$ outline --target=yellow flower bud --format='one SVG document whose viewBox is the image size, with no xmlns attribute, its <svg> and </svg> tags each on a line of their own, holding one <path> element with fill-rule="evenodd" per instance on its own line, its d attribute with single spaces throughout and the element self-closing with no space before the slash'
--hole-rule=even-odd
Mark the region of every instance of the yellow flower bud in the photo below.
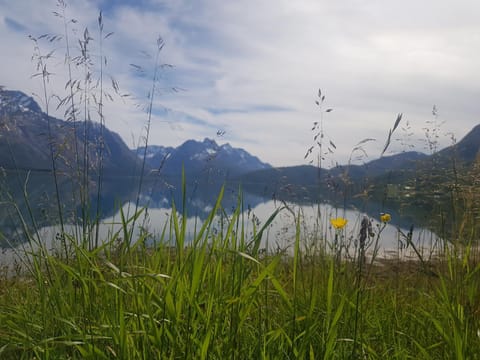
<svg viewBox="0 0 480 360">
<path fill-rule="evenodd" d="M 380 217 L 381 222 L 386 223 L 390 222 L 391 220 L 391 215 L 387 213 L 382 213 Z"/>
<path fill-rule="evenodd" d="M 345 219 L 340 217 L 335 219 L 330 219 L 330 222 L 333 227 L 338 230 L 344 228 L 348 221 Z"/>
</svg>

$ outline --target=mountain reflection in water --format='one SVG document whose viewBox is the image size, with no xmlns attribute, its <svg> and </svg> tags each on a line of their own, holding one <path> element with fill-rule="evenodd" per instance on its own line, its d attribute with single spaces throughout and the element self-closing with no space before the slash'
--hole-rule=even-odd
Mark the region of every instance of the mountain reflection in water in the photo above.
<svg viewBox="0 0 480 360">
<path fill-rule="evenodd" d="M 343 217 L 349 220 L 341 239 L 343 246 L 351 252 L 357 245 L 360 222 L 365 214 L 372 218 L 373 228 L 378 231 L 383 225 L 379 221 L 380 210 L 387 211 L 392 215 L 392 222 L 383 228 L 379 243 L 379 252 L 385 254 L 404 245 L 399 230 L 406 233 L 411 224 L 411 218 L 401 216 L 392 209 L 383 209 L 378 204 L 372 203 L 358 205 L 339 206 L 333 201 L 318 203 L 302 197 L 301 201 L 291 197 L 282 202 L 280 194 L 267 193 L 267 184 L 259 184 L 254 188 L 250 185 L 247 192 L 238 183 L 192 182 L 188 183 L 184 194 L 181 179 L 146 178 L 143 185 L 144 190 L 139 198 L 139 206 L 146 209 L 138 219 L 136 231 L 148 231 L 150 241 L 157 241 L 171 216 L 173 202 L 179 215 L 183 213 L 183 203 L 187 217 L 187 241 L 192 239 L 213 208 L 223 185 L 222 212 L 217 215 L 212 225 L 212 234 L 223 231 L 238 205 L 243 210 L 242 217 L 246 241 L 253 238 L 254 234 L 279 207 L 288 206 L 280 212 L 264 233 L 261 246 L 272 251 L 290 249 L 295 238 L 295 218 L 300 215 L 300 228 L 305 246 L 312 246 L 324 239 L 333 239 L 334 230 L 330 225 L 330 218 Z M 58 247 L 56 235 L 61 232 L 58 222 L 58 209 L 51 174 L 28 173 L 10 174 L 3 179 L 0 210 L 2 246 L 6 248 L 11 244 L 18 245 L 25 241 L 22 231 L 22 222 L 18 214 L 23 215 L 23 221 L 31 230 L 36 227 L 47 248 Z M 66 233 L 77 234 L 83 216 L 87 216 L 94 221 L 98 210 L 100 214 L 99 239 L 105 239 L 121 229 L 120 207 L 127 219 L 134 214 L 137 199 L 138 179 L 131 177 L 105 178 L 102 184 L 101 196 L 97 197 L 95 183 L 90 184 L 91 195 L 88 214 L 80 205 L 75 190 L 67 178 L 60 177 L 60 195 Z M 419 227 L 415 229 L 414 240 L 430 248 L 437 240 L 433 233 Z M 167 232 L 165 239 L 173 239 L 173 235 Z"/>
</svg>

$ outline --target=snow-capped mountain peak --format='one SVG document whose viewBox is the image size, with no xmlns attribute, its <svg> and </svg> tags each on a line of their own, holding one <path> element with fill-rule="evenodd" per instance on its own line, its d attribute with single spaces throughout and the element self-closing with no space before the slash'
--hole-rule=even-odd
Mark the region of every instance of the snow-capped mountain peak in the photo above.
<svg viewBox="0 0 480 360">
<path fill-rule="evenodd" d="M 5 89 L 0 88 L 0 110 L 5 111 L 9 113 L 22 112 L 41 112 L 41 108 L 33 98 L 19 91 L 3 90 Z"/>
<path fill-rule="evenodd" d="M 152 168 L 158 168 L 163 163 L 162 169 L 164 173 L 175 174 L 180 174 L 183 166 L 186 172 L 191 174 L 212 173 L 223 176 L 235 176 L 252 171 L 272 167 L 268 164 L 264 163 L 241 148 L 234 148 L 228 143 L 220 145 L 213 139 L 206 138 L 202 141 L 188 140 L 176 148 L 170 148 L 170 157 L 165 158 L 165 148 L 160 146 L 150 146 L 147 150 L 147 160 Z M 144 152 L 138 152 L 139 156 Z"/>
</svg>

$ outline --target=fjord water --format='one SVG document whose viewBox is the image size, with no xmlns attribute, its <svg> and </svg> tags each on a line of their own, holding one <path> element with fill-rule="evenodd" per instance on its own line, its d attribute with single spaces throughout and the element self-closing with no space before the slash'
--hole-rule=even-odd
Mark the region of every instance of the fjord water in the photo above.
<svg viewBox="0 0 480 360">
<path fill-rule="evenodd" d="M 262 237 L 261 247 L 271 252 L 292 250 L 294 244 L 296 228 L 296 223 L 299 219 L 301 236 L 305 247 L 328 247 L 332 247 L 335 236 L 335 229 L 330 225 L 330 220 L 339 217 L 347 219 L 347 225 L 341 232 L 338 240 L 346 253 L 343 255 L 353 257 L 357 248 L 361 221 L 366 215 L 372 223 L 372 236 L 369 243 L 369 250 L 373 252 L 376 239 L 379 234 L 377 248 L 378 256 L 385 257 L 393 256 L 400 248 L 407 246 L 405 236 L 409 230 L 401 219 L 385 224 L 380 221 L 380 214 L 376 217 L 353 208 L 339 208 L 327 203 L 313 204 L 300 204 L 292 202 L 287 203 L 264 198 L 253 206 L 244 207 L 242 215 L 246 241 L 251 241 L 255 234 L 277 209 L 282 209 L 265 230 Z M 150 233 L 158 238 L 172 215 L 172 207 L 150 207 L 144 218 L 145 222 L 141 225 Z M 191 241 L 202 224 L 206 214 L 212 209 L 212 205 L 202 203 L 203 208 L 196 208 L 203 213 L 196 212 L 187 213 L 187 240 Z M 439 240 L 433 232 L 421 227 L 414 228 L 412 239 L 424 248 L 434 248 L 435 243 Z M 228 227 L 229 220 L 233 213 L 233 207 L 222 216 L 218 215 L 213 223 L 213 235 L 217 234 Z M 104 219 L 103 233 L 114 232 L 120 230 L 120 211 L 114 216 Z M 130 203 L 123 206 L 124 213 L 133 208 L 134 204 Z M 244 194 L 247 198 L 252 195 Z"/>
<path fill-rule="evenodd" d="M 369 250 L 373 251 L 376 242 L 379 257 L 395 254 L 406 245 L 405 237 L 411 226 L 412 218 L 398 213 L 395 209 L 383 209 L 380 204 L 371 203 L 356 205 L 344 203 L 340 206 L 334 201 L 320 203 L 308 199 L 281 201 L 279 195 L 262 192 L 266 184 L 258 184 L 255 194 L 243 190 L 240 183 L 190 182 L 183 191 L 180 179 L 155 178 L 145 181 L 143 191 L 138 199 L 139 208 L 145 209 L 137 221 L 136 232 L 148 230 L 150 243 L 158 242 L 166 225 L 167 229 L 163 240 L 173 241 L 173 234 L 169 233 L 168 223 L 172 215 L 172 203 L 180 216 L 183 212 L 182 205 L 186 205 L 187 227 L 186 241 L 191 241 L 212 210 L 223 185 L 222 212 L 217 215 L 213 223 L 212 234 L 222 232 L 237 207 L 241 207 L 242 213 L 240 217 L 244 228 L 245 240 L 249 241 L 278 208 L 282 209 L 263 233 L 261 247 L 269 251 L 290 251 L 295 239 L 296 222 L 298 219 L 304 247 L 315 247 L 332 248 L 335 231 L 330 224 L 330 219 L 340 217 L 347 219 L 348 223 L 337 239 L 337 246 L 343 247 L 343 256 L 354 256 L 357 247 L 361 220 L 365 215 L 371 219 L 374 236 L 371 240 Z M 23 173 L 10 176 L 8 182 L 4 184 L 0 209 L 2 216 L 1 230 L 3 251 L 0 260 L 0 264 L 12 263 L 14 250 L 8 249 L 14 243 L 21 254 L 26 239 L 22 233 L 22 221 L 32 230 L 36 227 L 39 237 L 48 249 L 60 249 L 59 239 L 60 229 L 53 185 L 46 174 Z M 94 221 L 100 211 L 99 240 L 106 239 L 121 229 L 121 210 L 127 219 L 134 215 L 137 199 L 136 192 L 138 179 L 129 177 L 113 177 L 104 179 L 100 198 L 96 195 L 92 184 L 92 195 L 88 202 L 88 212 L 80 206 L 69 181 L 63 181 L 61 189 L 61 202 L 65 225 L 64 229 L 67 234 L 78 235 L 82 216 Z M 415 224 L 412 239 L 426 248 L 433 248 L 438 239 L 433 233 Z M 379 219 L 381 210 L 392 214 L 392 223 L 382 224 Z M 19 213 L 24 217 L 20 222 Z"/>
</svg>

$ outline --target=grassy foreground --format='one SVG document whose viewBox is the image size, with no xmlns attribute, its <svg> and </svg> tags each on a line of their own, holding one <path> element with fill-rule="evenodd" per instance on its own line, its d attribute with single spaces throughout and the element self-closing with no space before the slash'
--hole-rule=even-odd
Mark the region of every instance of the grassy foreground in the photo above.
<svg viewBox="0 0 480 360">
<path fill-rule="evenodd" d="M 323 245 L 303 248 L 299 219 L 292 253 L 265 254 L 260 249 L 260 238 L 277 213 L 256 230 L 253 237 L 246 237 L 240 208 L 230 217 L 221 232 L 211 231 L 220 206 L 221 194 L 211 215 L 197 232 L 193 242 L 186 244 L 186 217 L 176 216 L 174 210 L 162 236 L 154 246 L 145 246 L 149 237 L 146 232 L 134 243 L 122 240 L 129 238 L 128 227 L 134 219 L 123 219 L 123 228 L 100 247 L 92 249 L 73 238 L 65 238 L 70 248 L 70 256 L 49 255 L 42 249 L 36 251 L 25 264 L 29 272 L 25 275 L 0 279 L 0 358 L 9 359 L 297 359 L 480 359 L 480 265 L 474 262 L 473 248 L 453 249 L 441 258 L 428 263 L 391 260 L 373 264 L 354 261 L 341 262 L 322 251 Z"/>
</svg>

